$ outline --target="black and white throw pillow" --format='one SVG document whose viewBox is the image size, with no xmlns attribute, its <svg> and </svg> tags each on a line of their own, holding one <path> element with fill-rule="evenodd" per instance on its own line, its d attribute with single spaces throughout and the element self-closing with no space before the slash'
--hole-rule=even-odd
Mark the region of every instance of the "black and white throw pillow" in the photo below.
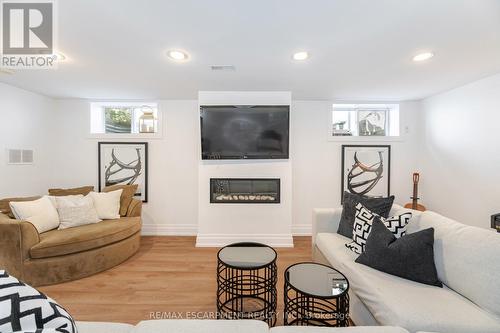
<svg viewBox="0 0 500 333">
<path fill-rule="evenodd" d="M 376 219 L 380 220 L 392 233 L 397 238 L 402 237 L 406 232 L 406 228 L 412 216 L 412 212 L 406 212 L 402 214 L 387 218 L 381 216 L 372 212 L 360 203 L 356 207 L 356 212 L 353 230 L 352 242 L 346 244 L 346 247 L 358 254 L 360 254 L 364 252 L 366 242 L 371 230 L 373 222 Z"/>
<path fill-rule="evenodd" d="M 56 302 L 34 288 L 20 281 L 3 270 L 0 270 L 0 332 L 40 332 L 51 331 L 61 333 L 76 333 L 77 329 L 74 320 L 67 311 Z"/>
<path fill-rule="evenodd" d="M 345 191 L 343 197 L 343 207 L 341 217 L 338 228 L 337 233 L 348 238 L 352 238 L 353 229 L 356 212 L 356 206 L 360 203 L 371 211 L 385 218 L 388 218 L 395 196 L 383 197 L 370 197 L 356 194 Z"/>
</svg>

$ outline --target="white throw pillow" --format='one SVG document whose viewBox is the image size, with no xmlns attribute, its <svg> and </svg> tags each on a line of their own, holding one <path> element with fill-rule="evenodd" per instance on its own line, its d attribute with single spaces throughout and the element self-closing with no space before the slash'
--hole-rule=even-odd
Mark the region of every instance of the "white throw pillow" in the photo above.
<svg viewBox="0 0 500 333">
<path fill-rule="evenodd" d="M 63 229 L 96 223 L 101 221 L 98 217 L 92 198 L 80 196 L 69 196 L 55 197 L 57 208 L 59 215 L 60 224 L 58 229 Z"/>
<path fill-rule="evenodd" d="M 49 195 L 47 196 L 55 208 L 57 209 L 57 203 L 56 198 L 66 198 L 70 199 L 77 198 L 81 198 L 85 197 L 81 194 L 79 194 L 77 195 L 59 196 L 53 196 Z"/>
<path fill-rule="evenodd" d="M 94 203 L 94 206 L 100 219 L 116 219 L 120 218 L 119 209 L 120 211 L 120 198 L 123 191 L 124 190 L 120 189 L 115 191 L 104 193 L 90 192 L 87 196 L 91 197 Z"/>
<path fill-rule="evenodd" d="M 50 230 L 55 229 L 59 226 L 59 217 L 56 209 L 53 205 L 51 201 L 47 196 L 44 196 L 38 200 L 21 202 L 10 202 L 9 204 L 14 215 L 19 220 L 23 220 L 32 223 L 39 233 L 42 233 Z"/>
</svg>

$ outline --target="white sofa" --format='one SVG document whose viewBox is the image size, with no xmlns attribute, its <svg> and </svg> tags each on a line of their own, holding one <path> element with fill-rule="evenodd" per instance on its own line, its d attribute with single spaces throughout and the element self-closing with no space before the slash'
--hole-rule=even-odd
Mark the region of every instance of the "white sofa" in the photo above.
<svg viewBox="0 0 500 333">
<path fill-rule="evenodd" d="M 435 228 L 434 256 L 439 279 L 444 283 L 443 288 L 429 286 L 387 274 L 354 262 L 357 256 L 344 246 L 351 240 L 336 233 L 340 219 L 342 208 L 336 209 L 315 209 L 313 213 L 313 256 L 316 261 L 329 264 L 346 275 L 350 283 L 350 317 L 356 325 L 371 325 L 400 326 L 411 332 L 424 331 L 447 333 L 500 333 L 500 234 L 484 229 L 464 225 L 431 211 L 421 212 L 413 211 L 413 219 L 408 226 L 408 234 L 431 227 Z M 389 216 L 395 215 L 407 210 L 395 204 Z"/>
<path fill-rule="evenodd" d="M 404 329 L 396 327 L 365 327 L 331 328 L 297 327 L 287 326 L 276 327 L 269 329 L 267 324 L 261 321 L 251 320 L 149 320 L 142 321 L 135 326 L 127 324 L 95 322 L 77 322 L 78 332 L 81 333 L 409 333 Z"/>
</svg>

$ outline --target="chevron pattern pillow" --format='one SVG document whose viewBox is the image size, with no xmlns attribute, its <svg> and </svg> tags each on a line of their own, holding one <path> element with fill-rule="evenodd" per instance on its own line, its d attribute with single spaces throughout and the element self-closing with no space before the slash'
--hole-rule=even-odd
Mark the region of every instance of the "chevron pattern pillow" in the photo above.
<svg viewBox="0 0 500 333">
<path fill-rule="evenodd" d="M 374 219 L 379 219 L 392 233 L 397 238 L 402 237 L 406 232 L 406 228 L 412 216 L 412 212 L 406 212 L 400 215 L 387 218 L 382 217 L 379 215 L 372 212 L 360 203 L 356 207 L 356 212 L 353 230 L 353 241 L 347 244 L 346 247 L 358 254 L 363 254 L 366 242 L 371 230 Z"/>
<path fill-rule="evenodd" d="M 43 332 L 76 333 L 77 329 L 74 320 L 68 312 L 56 302 L 34 288 L 20 281 L 3 270 L 0 270 L 0 332 Z"/>
</svg>

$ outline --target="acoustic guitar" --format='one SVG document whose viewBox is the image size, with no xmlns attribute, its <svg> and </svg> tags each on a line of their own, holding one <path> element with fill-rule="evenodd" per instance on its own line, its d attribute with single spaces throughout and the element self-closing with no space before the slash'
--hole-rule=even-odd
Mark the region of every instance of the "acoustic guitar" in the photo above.
<svg viewBox="0 0 500 333">
<path fill-rule="evenodd" d="M 419 198 L 418 197 L 418 189 L 419 177 L 420 177 L 419 173 L 413 173 L 413 197 L 411 197 L 412 201 L 411 203 L 407 203 L 404 207 L 407 208 L 414 209 L 412 210 L 425 211 L 426 210 L 425 206 L 422 205 L 418 203 Z"/>
</svg>

